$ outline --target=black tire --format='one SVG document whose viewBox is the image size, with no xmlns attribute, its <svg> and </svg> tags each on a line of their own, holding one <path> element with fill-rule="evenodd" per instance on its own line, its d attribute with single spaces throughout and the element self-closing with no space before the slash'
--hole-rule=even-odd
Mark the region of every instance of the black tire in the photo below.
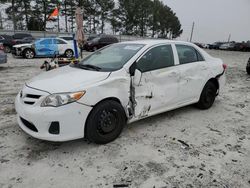
<svg viewBox="0 0 250 188">
<path fill-rule="evenodd" d="M 66 58 L 73 58 L 74 57 L 74 53 L 73 50 L 69 49 L 67 50 L 66 50 L 64 55 L 65 55 Z"/>
<path fill-rule="evenodd" d="M 106 101 L 102 102 L 96 106 L 94 108 L 91 112 L 87 120 L 87 121 L 85 129 L 85 136 L 88 140 L 97 144 L 105 144 L 114 141 L 121 133 L 125 124 L 126 124 L 126 116 L 123 108 L 118 102 L 112 101 Z"/>
<path fill-rule="evenodd" d="M 52 70 L 51 69 L 51 67 L 48 62 L 47 64 L 46 62 L 45 67 L 46 71 Z"/>
<path fill-rule="evenodd" d="M 27 59 L 33 59 L 35 56 L 35 52 L 31 49 L 25 49 L 23 53 L 23 56 Z"/>
<path fill-rule="evenodd" d="M 217 88 L 213 82 L 209 81 L 210 82 L 207 82 L 201 94 L 199 102 L 196 105 L 197 107 L 204 110 L 211 108 L 214 102 L 217 95 Z"/>
<path fill-rule="evenodd" d="M 250 75 L 250 67 L 247 67 L 246 70 L 248 75 Z"/>
<path fill-rule="evenodd" d="M 5 53 L 11 53 L 11 47 L 9 46 L 4 46 L 4 49 Z"/>
</svg>

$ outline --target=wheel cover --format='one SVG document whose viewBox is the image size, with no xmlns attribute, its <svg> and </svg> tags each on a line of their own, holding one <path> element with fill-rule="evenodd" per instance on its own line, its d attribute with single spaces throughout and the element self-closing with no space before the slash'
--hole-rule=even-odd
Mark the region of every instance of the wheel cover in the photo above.
<svg viewBox="0 0 250 188">
<path fill-rule="evenodd" d="M 98 129 L 99 134 L 104 135 L 110 134 L 111 133 L 116 129 L 118 121 L 118 114 L 116 110 L 114 109 L 112 110 L 103 110 L 99 118 L 97 129 Z"/>
<path fill-rule="evenodd" d="M 72 57 L 73 55 L 72 51 L 67 51 L 66 54 L 67 57 Z"/>
<path fill-rule="evenodd" d="M 34 54 L 32 51 L 28 50 L 27 52 L 26 50 L 26 57 L 29 58 L 33 58 Z"/>
</svg>

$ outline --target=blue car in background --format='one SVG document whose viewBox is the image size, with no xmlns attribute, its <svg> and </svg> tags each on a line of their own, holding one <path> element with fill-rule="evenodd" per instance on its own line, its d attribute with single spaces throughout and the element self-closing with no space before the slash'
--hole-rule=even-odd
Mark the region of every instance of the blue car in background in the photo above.
<svg viewBox="0 0 250 188">
<path fill-rule="evenodd" d="M 30 44 L 22 44 L 13 46 L 12 54 L 16 56 L 23 56 L 24 58 L 31 59 L 35 57 L 52 57 L 56 54 L 67 57 L 68 58 L 72 58 L 74 55 L 74 48 L 73 41 L 68 41 L 61 38 L 42 38 L 40 39 L 35 41 L 34 43 Z"/>
</svg>

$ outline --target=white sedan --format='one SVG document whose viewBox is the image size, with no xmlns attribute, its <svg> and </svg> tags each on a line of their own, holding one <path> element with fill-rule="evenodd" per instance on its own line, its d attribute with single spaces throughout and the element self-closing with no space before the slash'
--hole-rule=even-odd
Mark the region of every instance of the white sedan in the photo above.
<svg viewBox="0 0 250 188">
<path fill-rule="evenodd" d="M 143 41 L 138 41 L 118 43 L 104 48 L 92 54 L 77 64 L 72 64 L 68 66 L 50 71 L 37 76 L 31 80 L 27 82 L 16 98 L 15 107 L 18 114 L 18 121 L 19 125 L 25 132 L 34 137 L 45 140 L 54 141 L 66 141 L 85 137 L 91 141 L 100 144 L 104 144 L 112 141 L 119 136 L 125 124 L 129 123 L 161 113 L 188 105 L 194 104 L 201 109 L 207 109 L 211 107 L 225 82 L 225 71 L 226 67 L 220 59 L 214 58 L 198 47 L 190 43 L 165 40 L 147 40 Z"/>
</svg>

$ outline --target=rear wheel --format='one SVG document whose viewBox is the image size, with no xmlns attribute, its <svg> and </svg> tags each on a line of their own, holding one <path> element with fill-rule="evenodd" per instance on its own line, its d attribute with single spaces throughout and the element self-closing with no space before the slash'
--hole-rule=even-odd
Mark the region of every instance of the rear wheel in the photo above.
<svg viewBox="0 0 250 188">
<path fill-rule="evenodd" d="M 86 125 L 85 134 L 88 140 L 97 144 L 105 144 L 111 142 L 117 138 L 121 133 L 124 126 L 126 122 L 125 113 L 123 108 L 118 102 L 114 101 L 104 101 L 99 104 L 93 109 L 88 118 Z"/>
<path fill-rule="evenodd" d="M 6 53 L 10 53 L 11 52 L 11 48 L 8 46 L 4 46 L 4 50 Z"/>
<path fill-rule="evenodd" d="M 201 109 L 209 109 L 213 104 L 215 100 L 217 92 L 217 88 L 214 83 L 209 81 L 210 82 L 207 82 L 201 94 L 200 99 L 196 106 Z"/>
<path fill-rule="evenodd" d="M 73 50 L 69 49 L 65 51 L 65 57 L 69 58 L 73 58 L 74 54 Z"/>
<path fill-rule="evenodd" d="M 24 57 L 27 59 L 33 59 L 35 56 L 35 54 L 33 50 L 31 49 L 26 49 L 24 52 Z"/>
</svg>

